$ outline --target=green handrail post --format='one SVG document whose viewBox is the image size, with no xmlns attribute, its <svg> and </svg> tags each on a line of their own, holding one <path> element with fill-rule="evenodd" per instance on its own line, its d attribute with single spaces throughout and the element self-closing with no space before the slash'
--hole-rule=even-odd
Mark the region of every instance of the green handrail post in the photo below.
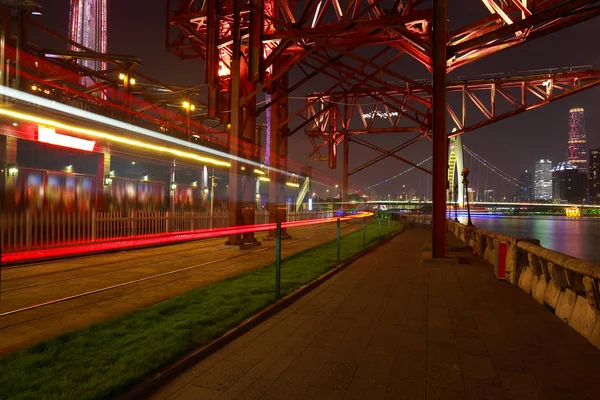
<svg viewBox="0 0 600 400">
<path fill-rule="evenodd" d="M 277 299 L 280 298 L 280 291 L 281 269 L 281 221 L 277 221 L 276 226 L 276 265 L 275 288 L 275 295 Z"/>
<path fill-rule="evenodd" d="M 377 222 L 378 220 L 378 239 L 380 239 L 381 235 L 381 219 L 378 215 Z"/>
<path fill-rule="evenodd" d="M 340 220 L 338 217 L 337 222 L 337 263 L 340 264 L 341 262 L 341 238 L 340 229 L 341 231 L 340 224 Z"/>
<path fill-rule="evenodd" d="M 366 229 L 367 227 L 366 222 L 366 218 L 367 217 L 363 218 L 363 248 L 366 248 Z"/>
</svg>

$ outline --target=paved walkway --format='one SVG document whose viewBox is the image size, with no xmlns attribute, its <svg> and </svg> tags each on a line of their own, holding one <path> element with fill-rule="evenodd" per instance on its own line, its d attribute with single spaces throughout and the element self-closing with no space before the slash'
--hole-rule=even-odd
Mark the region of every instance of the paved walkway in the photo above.
<svg viewBox="0 0 600 400">
<path fill-rule="evenodd" d="M 420 263 L 421 245 L 430 238 L 430 230 L 417 228 L 408 231 L 353 264 L 288 308 L 181 374 L 160 388 L 152 398 L 161 399 L 390 399 L 600 399 L 600 353 L 582 337 L 517 287 L 496 281 L 490 267 L 477 260 L 469 259 L 469 263 L 438 265 Z"/>
</svg>

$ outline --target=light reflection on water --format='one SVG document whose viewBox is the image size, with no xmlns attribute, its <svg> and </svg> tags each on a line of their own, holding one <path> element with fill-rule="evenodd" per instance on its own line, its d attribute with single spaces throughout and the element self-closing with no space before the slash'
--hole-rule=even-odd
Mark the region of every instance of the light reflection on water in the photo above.
<svg viewBox="0 0 600 400">
<path fill-rule="evenodd" d="M 582 217 L 576 218 L 545 216 L 538 216 L 534 217 L 522 216 L 515 217 L 509 216 L 477 216 L 471 218 L 474 225 L 479 228 L 486 230 L 504 234 L 514 237 L 523 238 L 527 237 L 539 239 L 542 246 L 554 250 L 582 259 L 591 261 L 600 262 L 600 219 Z M 459 217 L 460 222 L 467 223 L 467 217 Z"/>
</svg>

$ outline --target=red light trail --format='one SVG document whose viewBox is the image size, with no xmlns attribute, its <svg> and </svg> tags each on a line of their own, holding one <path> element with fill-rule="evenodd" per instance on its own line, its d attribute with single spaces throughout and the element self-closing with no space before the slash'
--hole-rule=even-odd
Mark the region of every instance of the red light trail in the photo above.
<svg viewBox="0 0 600 400">
<path fill-rule="evenodd" d="M 236 234 L 271 231 L 276 229 L 276 223 L 248 225 L 193 231 L 185 231 L 169 234 L 146 235 L 130 236 L 94 244 L 64 246 L 55 248 L 16 252 L 2 254 L 1 263 L 21 263 L 60 258 L 94 254 L 113 251 L 161 245 L 226 236 Z M 338 220 L 343 221 L 365 218 L 374 215 L 370 212 L 361 212 L 356 214 L 341 217 L 306 220 L 302 221 L 285 222 L 281 223 L 282 228 L 290 228 L 321 224 L 334 222 Z"/>
</svg>

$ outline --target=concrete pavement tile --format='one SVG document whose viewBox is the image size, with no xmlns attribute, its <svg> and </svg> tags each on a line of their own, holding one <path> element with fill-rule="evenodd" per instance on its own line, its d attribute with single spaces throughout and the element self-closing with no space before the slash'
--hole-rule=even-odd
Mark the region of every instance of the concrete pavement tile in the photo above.
<svg viewBox="0 0 600 400">
<path fill-rule="evenodd" d="M 466 399 L 466 395 L 463 391 L 450 389 L 445 389 L 434 387 L 428 387 L 427 390 L 426 400 L 462 400 Z"/>
<path fill-rule="evenodd" d="M 459 354 L 461 369 L 465 379 L 493 379 L 498 377 L 498 376 L 491 358 L 484 356 L 471 355 L 464 353 Z"/>
<path fill-rule="evenodd" d="M 273 384 L 273 380 L 259 379 L 254 377 L 244 376 L 232 385 L 228 390 L 224 392 L 223 400 L 258 400 L 263 396 L 269 387 Z"/>
<path fill-rule="evenodd" d="M 345 390 L 337 390 L 326 388 L 312 387 L 312 386 L 306 389 L 305 395 L 305 399 L 310 400 L 344 400 Z"/>
<path fill-rule="evenodd" d="M 258 363 L 252 366 L 252 367 L 248 372 L 248 376 L 270 380 L 276 380 L 282 372 L 290 366 L 302 351 L 303 349 L 298 348 L 293 350 L 281 348 L 277 348 Z"/>
<path fill-rule="evenodd" d="M 504 389 L 509 398 L 513 399 L 533 399 L 538 398 L 539 386 L 534 376 L 526 373 L 503 371 L 498 371 Z"/>
<path fill-rule="evenodd" d="M 255 363 L 252 362 L 228 359 L 218 364 L 214 367 L 207 371 L 206 371 L 192 381 L 192 384 L 198 386 L 210 389 L 225 391 L 230 387 L 250 370 Z"/>
<path fill-rule="evenodd" d="M 455 344 L 458 351 L 462 353 L 479 356 L 489 356 L 488 351 L 484 343 L 481 339 L 477 338 L 468 338 L 457 336 L 455 339 Z"/>
<path fill-rule="evenodd" d="M 295 384 L 291 385 L 282 385 L 275 383 L 267 389 L 262 397 L 260 397 L 260 400 L 280 400 L 284 399 L 289 400 L 302 400 L 306 399 L 305 394 L 307 387 Z"/>
<path fill-rule="evenodd" d="M 458 362 L 458 355 L 457 350 L 454 344 L 450 344 L 435 342 L 427 342 L 427 361 L 428 365 L 436 364 L 440 363 L 457 364 Z"/>
<path fill-rule="evenodd" d="M 259 341 L 255 341 L 248 344 L 237 352 L 233 354 L 230 358 L 234 360 L 247 361 L 251 362 L 256 363 L 265 358 L 269 353 L 273 351 L 274 347 L 270 343 Z"/>
<path fill-rule="evenodd" d="M 427 338 L 428 342 L 436 342 L 450 344 L 454 344 L 454 333 L 452 329 L 434 328 L 428 328 L 427 333 Z"/>
<path fill-rule="evenodd" d="M 330 350 L 315 348 L 316 347 L 309 346 L 301 353 L 298 356 L 294 361 L 294 365 L 300 368 L 317 372 L 319 372 L 325 364 L 330 358 L 332 354 Z"/>
<path fill-rule="evenodd" d="M 490 382 L 486 380 L 469 379 L 465 378 L 464 382 L 467 400 L 505 400 L 508 398 L 500 382 L 499 378 L 495 381 Z"/>
<path fill-rule="evenodd" d="M 463 377 L 462 376 L 460 366 L 459 364 L 439 363 L 441 364 L 428 365 L 427 370 L 427 381 L 428 389 L 432 387 L 447 389 L 458 391 L 464 391 Z"/>
<path fill-rule="evenodd" d="M 317 378 L 316 382 L 313 386 L 338 390 L 346 390 L 353 378 L 358 364 L 335 361 L 330 360 L 324 365 Z"/>
<path fill-rule="evenodd" d="M 355 373 L 355 377 L 364 378 L 381 384 L 385 386 L 389 379 L 394 361 L 394 355 L 390 353 L 386 354 L 378 354 L 366 353 L 360 362 Z"/>
<path fill-rule="evenodd" d="M 402 352 L 406 351 L 409 352 L 420 352 L 425 353 L 427 349 L 427 337 L 421 334 L 408 332 L 403 332 L 400 337 L 398 342 L 397 351 Z"/>
<path fill-rule="evenodd" d="M 385 397 L 386 389 L 386 385 L 383 385 L 375 381 L 359 377 L 355 377 L 346 391 L 344 398 L 344 400 L 351 400 L 374 399 L 381 399 Z"/>
<path fill-rule="evenodd" d="M 205 400 L 219 400 L 223 398 L 223 392 L 218 390 L 210 389 L 204 387 L 192 386 L 187 386 L 184 390 L 178 393 L 173 397 L 169 398 L 169 400 L 196 400 L 200 399 Z"/>
</svg>

